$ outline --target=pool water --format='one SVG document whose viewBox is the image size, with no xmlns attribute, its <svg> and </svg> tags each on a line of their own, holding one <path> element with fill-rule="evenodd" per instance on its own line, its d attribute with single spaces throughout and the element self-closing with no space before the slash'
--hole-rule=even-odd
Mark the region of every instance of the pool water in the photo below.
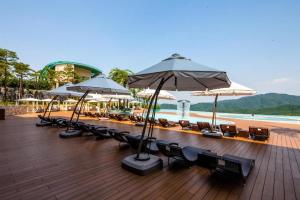
<svg viewBox="0 0 300 200">
<path fill-rule="evenodd" d="M 221 117 L 228 118 L 246 120 L 261 121 L 272 122 L 276 122 L 294 124 L 299 124 L 300 126 L 300 116 L 293 116 L 273 115 L 256 115 L 252 116 L 251 114 L 244 114 L 224 113 L 217 113 L 217 117 Z M 177 114 L 177 110 L 173 110 L 161 109 L 158 113 L 159 117 L 161 115 L 168 119 L 173 119 L 177 120 L 182 119 L 180 118 L 182 117 Z M 204 120 L 203 121 L 211 122 L 211 119 L 205 118 L 198 118 L 188 116 L 184 119 L 189 120 L 192 122 Z M 189 112 L 191 113 L 198 114 L 207 116 L 211 118 L 212 114 L 211 112 L 191 111 Z M 232 123 L 232 122 L 224 120 L 217 120 L 217 124 L 224 123 Z M 166 115 L 159 113 L 162 112 L 171 112 L 175 114 L 176 112 L 176 115 Z"/>
<path fill-rule="evenodd" d="M 156 113 L 155 117 L 156 119 L 161 118 L 165 118 L 170 121 L 178 122 L 180 120 L 188 120 L 192 123 L 203 122 L 207 122 L 211 123 L 211 118 L 198 117 L 194 117 L 190 116 L 183 117 L 177 114 L 174 110 L 172 111 L 167 111 L 168 112 L 172 112 L 177 115 L 170 114 L 160 113 L 165 111 L 166 112 L 165 110 L 160 110 L 160 111 Z M 234 123 L 230 121 L 222 120 L 219 119 L 215 122 L 218 124 L 232 124 Z"/>
</svg>

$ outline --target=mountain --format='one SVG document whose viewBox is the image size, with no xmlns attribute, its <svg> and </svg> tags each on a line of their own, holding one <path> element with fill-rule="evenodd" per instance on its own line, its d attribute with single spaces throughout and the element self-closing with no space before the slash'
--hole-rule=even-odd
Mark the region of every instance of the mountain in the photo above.
<svg viewBox="0 0 300 200">
<path fill-rule="evenodd" d="M 286 115 L 300 115 L 300 96 L 290 95 L 286 94 L 270 93 L 262 94 L 253 96 L 238 98 L 240 99 L 218 101 L 218 112 L 235 113 L 263 114 Z M 191 105 L 191 110 L 196 111 L 211 111 L 212 107 L 212 103 L 199 103 Z M 176 109 L 176 105 L 170 104 L 162 104 L 161 107 L 163 109 Z"/>
</svg>

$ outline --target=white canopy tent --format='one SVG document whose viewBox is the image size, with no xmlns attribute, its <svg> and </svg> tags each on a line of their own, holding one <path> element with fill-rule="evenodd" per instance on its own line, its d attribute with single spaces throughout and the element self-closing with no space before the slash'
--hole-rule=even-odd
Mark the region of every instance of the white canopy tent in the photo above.
<svg viewBox="0 0 300 200">
<path fill-rule="evenodd" d="M 226 88 L 222 88 L 210 90 L 200 91 L 196 91 L 192 93 L 192 96 L 215 96 L 215 99 L 213 107 L 212 124 L 214 128 L 216 125 L 216 119 L 217 105 L 217 101 L 219 96 L 247 96 L 256 94 L 256 91 L 252 89 L 242 85 L 232 81 L 230 87 Z"/>
</svg>

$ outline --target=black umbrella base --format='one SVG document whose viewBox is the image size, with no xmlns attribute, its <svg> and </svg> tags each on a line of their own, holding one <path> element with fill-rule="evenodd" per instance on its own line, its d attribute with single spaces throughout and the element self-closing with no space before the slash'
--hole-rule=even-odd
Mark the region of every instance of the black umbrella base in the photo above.
<svg viewBox="0 0 300 200">
<path fill-rule="evenodd" d="M 122 168 L 123 168 L 134 173 L 138 175 L 144 176 L 154 171 L 159 170 L 163 168 L 163 162 L 161 158 L 157 156 L 151 155 L 151 154 L 148 156 L 148 154 L 146 155 L 140 154 L 141 157 L 149 157 L 150 158 L 149 159 L 143 160 L 137 160 L 136 157 L 137 156 L 136 154 L 125 157 L 122 161 Z"/>
</svg>

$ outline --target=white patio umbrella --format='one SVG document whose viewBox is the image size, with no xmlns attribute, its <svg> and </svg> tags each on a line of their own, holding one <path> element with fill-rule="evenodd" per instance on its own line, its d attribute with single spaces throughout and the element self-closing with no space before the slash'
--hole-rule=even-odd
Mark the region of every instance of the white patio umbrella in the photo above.
<svg viewBox="0 0 300 200">
<path fill-rule="evenodd" d="M 34 98 L 30 97 L 28 98 L 24 98 L 16 100 L 19 102 L 26 102 L 26 103 L 28 107 L 29 105 L 29 103 L 32 102 L 32 108 L 35 109 L 35 105 L 36 107 L 35 103 L 41 101 L 41 100 Z M 27 106 L 27 112 L 29 111 Z"/>
<path fill-rule="evenodd" d="M 148 89 L 150 88 L 143 90 L 137 93 L 137 97 L 142 98 L 144 99 L 146 103 L 148 102 L 150 98 L 154 95 L 155 91 L 154 89 Z M 176 98 L 175 96 L 165 90 L 161 90 L 159 93 L 157 98 L 159 99 L 170 100 L 175 100 Z M 144 109 L 142 115 L 143 116 L 144 114 Z"/>
<path fill-rule="evenodd" d="M 154 95 L 155 91 L 154 89 L 146 89 L 137 93 L 137 97 L 148 99 L 149 98 L 153 95 Z M 158 96 L 159 99 L 174 100 L 176 99 L 176 97 L 170 93 L 165 90 L 161 90 Z"/>
<path fill-rule="evenodd" d="M 76 103 L 78 101 L 74 99 L 68 99 L 63 102 L 72 103 Z"/>
<path fill-rule="evenodd" d="M 149 104 L 149 108 L 153 107 L 152 118 L 155 118 L 155 109 L 157 102 L 158 96 L 161 90 L 195 91 L 221 88 L 230 86 L 230 81 L 227 76 L 226 72 L 207 67 L 194 62 L 178 54 L 174 54 L 170 57 L 163 60 L 159 63 L 137 73 L 129 77 L 128 86 L 131 88 L 148 88 L 156 90 L 151 99 Z M 125 158 L 122 162 L 125 168 L 135 171 L 136 173 L 145 174 L 156 169 L 161 167 L 161 159 L 148 153 L 141 153 L 145 133 L 146 133 L 148 118 L 149 120 L 150 109 L 147 111 L 146 122 L 143 128 L 142 134 L 139 145 L 137 154 Z M 152 138 L 153 130 L 153 124 L 151 124 L 147 135 Z M 140 161 L 148 161 L 146 163 Z M 154 106 L 152 106 L 154 102 Z"/>
<path fill-rule="evenodd" d="M 137 100 L 133 100 L 128 103 L 136 104 L 141 103 L 143 103 Z"/>
<path fill-rule="evenodd" d="M 46 94 L 48 94 L 56 96 L 69 96 L 80 97 L 84 94 L 83 93 L 71 91 L 66 89 L 68 88 L 66 87 L 70 87 L 75 85 L 74 84 L 68 83 L 64 85 L 56 88 L 49 91 L 46 91 Z"/>
<path fill-rule="evenodd" d="M 72 86 L 68 87 L 67 88 L 68 91 L 80 92 L 84 92 L 84 93 L 78 101 L 70 119 L 70 123 L 71 121 L 72 123 L 75 112 L 77 114 L 76 121 L 77 122 L 78 122 L 81 110 L 82 110 L 84 101 L 86 97 L 89 93 L 104 94 L 113 94 L 126 95 L 130 94 L 129 90 L 120 85 L 111 79 L 106 77 L 105 75 L 99 75 L 95 77 Z M 80 136 L 82 131 L 78 130 L 70 130 L 70 126 L 68 126 L 66 130 L 59 134 L 61 137 Z M 79 108 L 79 112 L 75 111 Z M 80 108 L 79 106 L 80 103 Z"/>
<path fill-rule="evenodd" d="M 43 99 L 40 101 L 45 102 L 49 102 L 53 99 L 48 98 L 47 99 Z"/>
<path fill-rule="evenodd" d="M 212 124 L 214 128 L 216 125 L 216 119 L 217 105 L 217 101 L 219 96 L 247 96 L 256 94 L 256 91 L 252 89 L 242 85 L 232 81 L 230 87 L 226 88 L 222 88 L 210 90 L 200 91 L 196 91 L 192 93 L 192 96 L 215 96 L 215 98 L 212 111 L 213 115 L 212 116 Z"/>
<path fill-rule="evenodd" d="M 25 102 L 37 102 L 42 100 L 40 100 L 35 98 L 29 97 L 30 98 L 26 98 L 18 99 L 18 101 Z"/>
<path fill-rule="evenodd" d="M 76 103 L 78 101 L 74 99 L 68 99 L 63 101 L 65 105 L 65 110 L 69 110 L 66 108 L 68 108 L 68 104 Z"/>
</svg>

